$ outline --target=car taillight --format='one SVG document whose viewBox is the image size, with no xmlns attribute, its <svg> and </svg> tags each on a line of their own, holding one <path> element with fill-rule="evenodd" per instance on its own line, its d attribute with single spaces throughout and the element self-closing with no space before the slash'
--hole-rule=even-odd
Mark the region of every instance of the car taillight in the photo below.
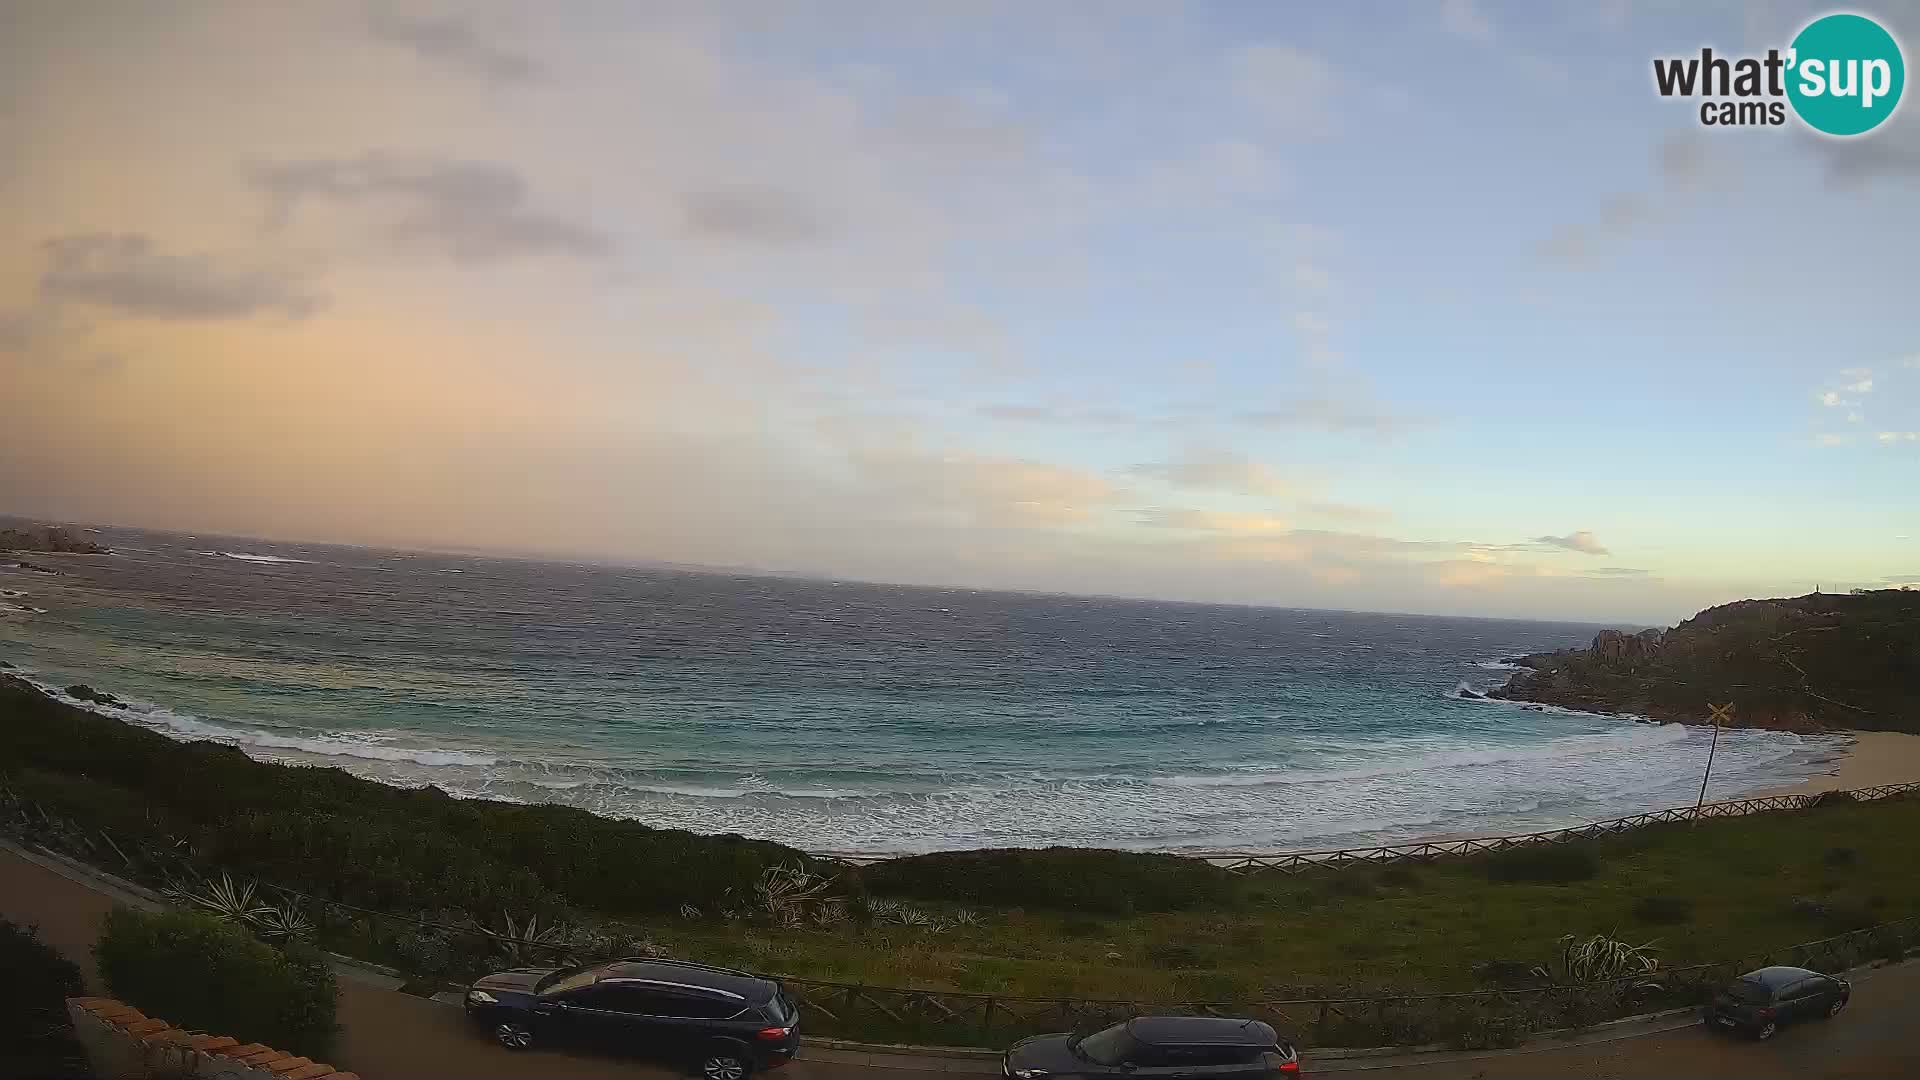
<svg viewBox="0 0 1920 1080">
<path fill-rule="evenodd" d="M 1291 1060 L 1282 1063 L 1279 1067 L 1279 1071 L 1284 1074 L 1294 1075 L 1298 1075 L 1300 1071 L 1300 1065 L 1298 1060 Z"/>
<path fill-rule="evenodd" d="M 756 1038 L 766 1041 L 776 1041 L 786 1038 L 793 1030 L 789 1027 L 767 1027 L 756 1032 Z"/>
<path fill-rule="evenodd" d="M 1758 1017 L 1763 1020 L 1769 1020 L 1774 1018 L 1774 1010 L 1771 1008 L 1762 1008 L 1757 1011 Z"/>
</svg>

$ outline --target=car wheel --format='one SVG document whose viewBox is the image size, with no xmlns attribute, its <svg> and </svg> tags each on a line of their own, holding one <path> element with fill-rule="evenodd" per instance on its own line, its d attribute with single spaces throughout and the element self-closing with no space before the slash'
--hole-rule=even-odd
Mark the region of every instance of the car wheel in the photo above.
<svg viewBox="0 0 1920 1080">
<path fill-rule="evenodd" d="M 749 1070 L 746 1062 L 736 1051 L 725 1049 L 710 1050 L 702 1059 L 699 1068 L 700 1080 L 744 1080 Z"/>
<path fill-rule="evenodd" d="M 1830 1004 L 1825 1015 L 1829 1018 L 1837 1016 L 1845 1007 L 1847 1003 L 1847 999 L 1842 997 L 1836 997 Z"/>
<path fill-rule="evenodd" d="M 534 1044 L 534 1032 L 525 1022 L 509 1021 L 498 1024 L 493 1030 L 496 1041 L 506 1049 L 518 1051 L 528 1049 Z"/>
<path fill-rule="evenodd" d="M 1755 1039 L 1761 1041 L 1770 1040 L 1778 1031 L 1777 1021 L 1769 1020 L 1761 1024 L 1754 1032 Z"/>
</svg>

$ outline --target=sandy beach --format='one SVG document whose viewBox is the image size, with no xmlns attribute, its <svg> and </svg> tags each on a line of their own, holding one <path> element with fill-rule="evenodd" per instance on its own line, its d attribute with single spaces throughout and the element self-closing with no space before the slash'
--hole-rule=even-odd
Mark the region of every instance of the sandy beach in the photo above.
<svg viewBox="0 0 1920 1080">
<path fill-rule="evenodd" d="M 1828 771 L 1795 785 L 1767 788 L 1748 793 L 1748 797 L 1812 793 L 1920 781 L 1920 735 L 1888 732 L 1844 732 L 1854 740 L 1842 757 L 1833 762 Z"/>
</svg>

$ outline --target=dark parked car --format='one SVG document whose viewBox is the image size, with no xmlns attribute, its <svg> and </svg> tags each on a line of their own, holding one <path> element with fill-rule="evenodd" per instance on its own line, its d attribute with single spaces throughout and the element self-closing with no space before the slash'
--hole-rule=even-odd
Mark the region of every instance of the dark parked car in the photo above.
<svg viewBox="0 0 1920 1080">
<path fill-rule="evenodd" d="M 1207 1017 L 1147 1017 L 1135 1018 L 1083 1037 L 1064 1034 L 1039 1035 L 1018 1042 L 1004 1054 L 1002 1072 L 1012 1080 L 1053 1080 L 1059 1078 L 1153 1077 L 1159 1080 L 1269 1080 L 1299 1076 L 1299 1059 L 1294 1047 L 1277 1036 L 1273 1028 L 1261 1021 Z"/>
<path fill-rule="evenodd" d="M 469 1017 L 487 1028 L 502 1046 L 516 1051 L 547 1042 L 591 1046 L 692 1065 L 703 1080 L 740 1080 L 752 1072 L 787 1064 L 797 1050 L 799 1017 L 795 1003 L 775 981 L 744 972 L 681 961 L 636 958 L 572 968 L 520 968 L 488 975 L 471 984 L 464 1004 Z"/>
<path fill-rule="evenodd" d="M 1831 1017 L 1838 1014 L 1850 1000 L 1851 984 L 1845 980 L 1797 967 L 1771 966 L 1743 975 L 1720 990 L 1705 1010 L 1705 1021 L 1710 1028 L 1740 1032 L 1762 1040 L 1771 1038 L 1781 1025 L 1800 1020 Z"/>
</svg>

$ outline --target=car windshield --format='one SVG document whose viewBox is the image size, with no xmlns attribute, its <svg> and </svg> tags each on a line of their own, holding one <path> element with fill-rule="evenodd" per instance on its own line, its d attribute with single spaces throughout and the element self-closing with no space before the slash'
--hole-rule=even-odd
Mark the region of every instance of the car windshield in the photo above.
<svg viewBox="0 0 1920 1080">
<path fill-rule="evenodd" d="M 1771 993 L 1766 986 L 1756 981 L 1745 979 L 1738 979 L 1726 986 L 1723 992 L 1729 997 L 1738 1002 L 1750 1004 L 1765 1003 L 1771 1001 Z"/>
<path fill-rule="evenodd" d="M 1105 1066 L 1118 1066 L 1128 1061 L 1137 1051 L 1140 1044 L 1129 1034 L 1124 1024 L 1108 1028 L 1079 1040 L 1073 1047 L 1075 1053 L 1089 1061 Z"/>
<path fill-rule="evenodd" d="M 543 995 L 551 995 L 563 993 L 593 984 L 597 978 L 597 974 L 593 967 L 560 970 L 545 977 L 536 986 L 537 992 Z"/>
</svg>

